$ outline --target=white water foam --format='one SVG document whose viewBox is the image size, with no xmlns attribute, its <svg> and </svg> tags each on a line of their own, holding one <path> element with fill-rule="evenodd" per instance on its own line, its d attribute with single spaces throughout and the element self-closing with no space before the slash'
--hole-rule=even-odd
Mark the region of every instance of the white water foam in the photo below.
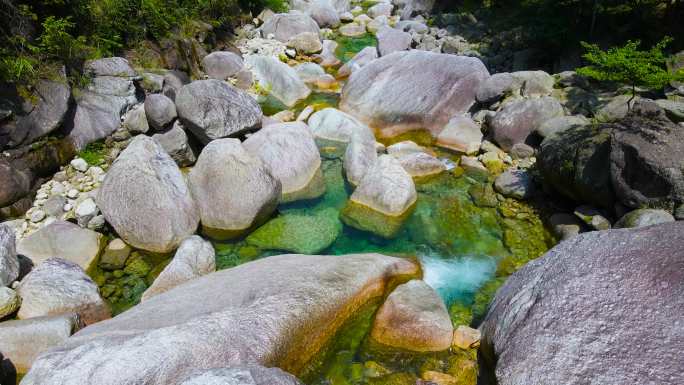
<svg viewBox="0 0 684 385">
<path fill-rule="evenodd" d="M 448 306 L 457 300 L 469 303 L 472 299 L 473 294 L 488 280 L 492 278 L 496 270 L 496 260 L 492 257 L 475 257 L 469 256 L 445 258 L 428 254 L 420 256 L 420 260 L 424 274 L 424 281 L 430 286 L 438 292 Z"/>
</svg>

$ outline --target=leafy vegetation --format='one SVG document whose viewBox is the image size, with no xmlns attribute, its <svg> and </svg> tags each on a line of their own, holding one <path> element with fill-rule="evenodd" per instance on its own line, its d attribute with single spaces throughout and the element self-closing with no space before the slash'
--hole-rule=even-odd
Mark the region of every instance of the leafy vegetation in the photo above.
<svg viewBox="0 0 684 385">
<path fill-rule="evenodd" d="M 629 41 L 623 47 L 614 47 L 604 51 L 598 45 L 581 42 L 586 51 L 583 57 L 591 65 L 578 69 L 578 74 L 601 81 L 607 81 L 627 84 L 631 87 L 632 97 L 627 104 L 631 107 L 631 101 L 636 97 L 637 87 L 644 87 L 654 90 L 661 90 L 674 80 L 684 80 L 684 70 L 673 74 L 666 67 L 667 55 L 663 51 L 672 41 L 671 37 L 666 37 L 648 50 L 640 50 L 641 41 Z"/>
<path fill-rule="evenodd" d="M 107 152 L 107 149 L 103 141 L 99 141 L 88 144 L 83 150 L 78 153 L 78 157 L 84 159 L 89 165 L 94 166 L 101 164 L 103 162 Z"/>
<path fill-rule="evenodd" d="M 280 12 L 285 9 L 286 0 L 16 0 L 0 0 L 0 15 L 10 22 L 0 25 L 0 80 L 22 83 L 53 71 L 55 64 L 64 64 L 69 72 L 76 70 L 87 59 L 120 54 L 123 50 L 135 46 L 145 39 L 158 41 L 172 34 L 180 34 L 196 20 L 212 24 L 216 28 L 228 28 L 245 12 L 258 12 L 265 6 Z"/>
<path fill-rule="evenodd" d="M 472 11 L 494 31 L 515 30 L 520 38 L 520 48 L 536 48 L 540 55 L 546 56 L 550 66 L 556 58 L 565 53 L 573 53 L 580 49 L 580 41 L 587 41 L 605 46 L 621 44 L 628 40 L 640 40 L 649 46 L 655 44 L 666 35 L 670 35 L 676 40 L 672 48 L 676 51 L 684 49 L 684 29 L 680 26 L 684 15 L 684 1 L 660 0 L 459 0 L 437 0 L 437 9 L 450 12 Z M 507 41 L 501 43 L 509 45 L 514 42 Z"/>
</svg>

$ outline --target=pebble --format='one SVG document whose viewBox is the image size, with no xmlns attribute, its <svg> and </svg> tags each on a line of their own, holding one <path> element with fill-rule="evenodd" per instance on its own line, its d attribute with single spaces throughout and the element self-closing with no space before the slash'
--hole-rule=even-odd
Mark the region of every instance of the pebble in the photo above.
<svg viewBox="0 0 684 385">
<path fill-rule="evenodd" d="M 46 216 L 45 212 L 42 210 L 35 210 L 30 216 L 30 221 L 34 223 L 36 223 L 42 221 Z"/>
<path fill-rule="evenodd" d="M 71 166 L 75 169 L 79 171 L 83 172 L 87 171 L 88 167 L 88 163 L 83 159 L 81 158 L 74 158 L 70 163 Z"/>
<path fill-rule="evenodd" d="M 80 194 L 78 190 L 74 189 L 72 189 L 67 192 L 67 197 L 72 199 L 76 199 L 79 195 Z"/>
</svg>

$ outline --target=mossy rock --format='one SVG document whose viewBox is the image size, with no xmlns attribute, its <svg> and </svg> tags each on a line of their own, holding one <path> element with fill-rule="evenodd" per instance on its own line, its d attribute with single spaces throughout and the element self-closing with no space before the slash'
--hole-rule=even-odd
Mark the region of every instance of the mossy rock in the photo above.
<svg viewBox="0 0 684 385">
<path fill-rule="evenodd" d="M 349 200 L 343 209 L 340 217 L 345 224 L 354 228 L 364 231 L 370 232 L 384 238 L 390 239 L 396 237 L 405 222 L 411 215 L 416 207 L 415 203 L 400 215 L 396 216 L 387 215 L 362 204 Z"/>
<path fill-rule="evenodd" d="M 488 183 L 484 184 L 475 184 L 469 188 L 468 192 L 472 199 L 475 205 L 481 207 L 496 207 L 498 204 L 498 200 L 495 192 L 491 184 Z"/>
<path fill-rule="evenodd" d="M 123 270 L 124 274 L 134 275 L 143 279 L 153 268 L 142 256 L 138 255 L 136 257 L 130 258 L 126 266 Z"/>
<path fill-rule="evenodd" d="M 454 377 L 458 381 L 453 385 L 473 385 L 477 384 L 478 373 L 477 354 L 477 349 L 472 349 L 465 351 L 459 349 L 447 359 L 447 369 L 446 373 Z"/>
<path fill-rule="evenodd" d="M 304 254 L 316 254 L 327 248 L 335 241 L 342 231 L 342 225 L 338 218 L 338 214 L 336 210 L 329 208 L 311 215 L 285 214 L 279 216 L 266 223 L 246 238 L 247 243 L 263 249 L 287 251 Z"/>
</svg>

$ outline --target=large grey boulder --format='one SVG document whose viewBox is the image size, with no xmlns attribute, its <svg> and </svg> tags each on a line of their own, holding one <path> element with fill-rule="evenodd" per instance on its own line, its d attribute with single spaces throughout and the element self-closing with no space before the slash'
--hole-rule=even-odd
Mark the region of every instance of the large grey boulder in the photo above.
<svg viewBox="0 0 684 385">
<path fill-rule="evenodd" d="M 60 127 L 64 121 L 67 114 L 72 103 L 71 89 L 65 76 L 64 78 L 57 81 L 49 80 L 40 80 L 35 87 L 36 104 L 28 115 L 18 118 L 16 123 L 18 132 L 25 132 L 26 136 L 23 139 L 23 143 L 28 144 L 52 132 Z"/>
<path fill-rule="evenodd" d="M 311 32 L 318 35 L 320 32 L 319 27 L 315 20 L 308 15 L 304 13 L 296 11 L 290 11 L 292 12 L 275 14 L 264 23 L 261 27 L 261 32 L 264 38 L 272 34 L 276 40 L 278 40 L 284 43 L 294 36 L 304 32 Z"/>
<path fill-rule="evenodd" d="M 171 99 L 175 101 L 176 100 L 176 96 L 182 87 L 187 84 L 191 83 L 191 79 L 185 72 L 177 70 L 169 70 L 164 74 L 163 79 L 163 84 L 162 93 Z"/>
<path fill-rule="evenodd" d="M 112 319 L 88 327 L 75 335 L 59 348 L 41 356 L 23 380 L 24 385 L 72 385 L 88 383 L 103 385 L 177 385 L 196 371 L 249 363 L 277 367 L 296 375 L 300 373 L 307 362 L 331 339 L 342 324 L 370 299 L 383 296 L 390 282 L 415 277 L 419 268 L 411 261 L 375 254 L 342 256 L 281 255 L 262 259 L 198 278 L 154 297 Z"/>
<path fill-rule="evenodd" d="M 475 103 L 475 93 L 481 81 L 487 78 L 489 74 L 483 63 L 475 58 L 413 50 L 405 52 L 396 52 L 373 61 L 358 70 L 353 72 L 342 91 L 340 109 L 354 116 L 372 128 L 381 130 L 382 134 L 386 136 L 399 134 L 414 129 L 426 129 L 437 135 L 454 115 L 465 113 Z"/>
<path fill-rule="evenodd" d="M 35 266 L 39 266 L 50 258 L 57 257 L 76 264 L 86 271 L 91 271 L 97 263 L 100 253 L 105 246 L 105 238 L 102 234 L 86 229 L 67 221 L 57 220 L 43 227 L 21 240 L 17 246 L 17 253 L 29 258 Z"/>
<path fill-rule="evenodd" d="M 315 20 L 319 27 L 336 28 L 340 25 L 341 21 L 337 11 L 330 0 L 313 0 L 308 8 L 307 12 L 313 20 Z"/>
<path fill-rule="evenodd" d="M 161 131 L 168 127 L 177 117 L 176 107 L 173 100 L 162 94 L 152 94 L 147 96 L 144 103 L 145 115 L 150 126 L 157 131 Z"/>
<path fill-rule="evenodd" d="M 448 312 L 444 303 L 436 291 L 421 280 L 412 280 L 396 288 L 387 298 L 376 314 L 371 331 L 371 339 L 383 345 L 404 350 L 423 352 L 444 351 L 451 347 L 454 329 Z"/>
<path fill-rule="evenodd" d="M 626 214 L 615 223 L 615 228 L 630 228 L 651 226 L 663 223 L 674 222 L 675 220 L 672 214 L 664 210 L 656 209 L 637 209 Z"/>
<path fill-rule="evenodd" d="M 521 97 L 519 96 L 530 97 L 550 96 L 553 91 L 555 80 L 552 76 L 543 71 L 520 71 L 511 73 L 498 73 L 493 75 L 480 86 L 477 92 L 477 100 L 482 103 L 489 104 L 500 100 L 508 96 Z"/>
<path fill-rule="evenodd" d="M 232 76 L 234 76 L 244 68 L 243 60 L 240 56 L 233 52 L 225 51 L 217 51 L 209 54 L 202 59 L 202 68 L 209 78 L 220 80 L 226 80 Z"/>
<path fill-rule="evenodd" d="M 111 314 L 108 306 L 99 294 L 97 284 L 90 279 L 81 267 L 71 262 L 58 258 L 50 258 L 34 269 L 23 279 L 17 289 L 17 293 L 21 297 L 22 303 L 17 315 L 19 319 L 24 319 L 69 313 L 76 313 L 85 324 L 91 324 L 109 318 Z"/>
<path fill-rule="evenodd" d="M 631 112 L 626 118 L 611 125 L 610 154 L 610 165 L 613 189 L 621 203 L 632 208 L 659 208 L 672 212 L 677 204 L 684 202 L 684 158 L 680 155 L 684 153 L 684 131 L 682 127 L 670 121 L 660 107 L 652 101 L 643 100 L 636 103 Z"/>
<path fill-rule="evenodd" d="M 374 136 L 371 130 L 357 119 L 350 115 L 334 108 L 329 107 L 321 110 L 313 114 L 308 120 L 308 124 L 316 140 L 324 143 L 324 145 L 329 143 L 336 144 L 345 144 L 349 142 L 352 136 L 357 135 L 370 140 L 374 140 Z"/>
<path fill-rule="evenodd" d="M 289 107 L 293 106 L 300 100 L 308 97 L 311 91 L 299 77 L 293 68 L 273 57 L 269 56 L 251 55 L 246 60 L 247 66 L 251 69 L 259 83 L 260 86 Z"/>
<path fill-rule="evenodd" d="M 136 83 L 138 77 L 125 58 L 105 58 L 86 63 L 85 72 L 93 76 L 86 88 L 73 93 L 76 103 L 76 107 L 73 119 L 67 123 L 68 136 L 76 148 L 80 150 L 90 143 L 107 137 L 121 126 L 121 117 L 130 109 L 139 102 L 139 95 Z"/>
<path fill-rule="evenodd" d="M 180 385 L 302 385 L 302 383 L 294 376 L 277 368 L 268 368 L 258 365 L 241 365 L 236 367 L 201 370 L 194 373 L 185 379 Z"/>
<path fill-rule="evenodd" d="M 518 100 L 506 104 L 494 117 L 488 125 L 491 129 L 493 138 L 502 149 L 508 151 L 517 143 L 525 143 L 530 135 L 542 124 L 550 119 L 564 115 L 564 110 L 560 103 L 555 99 L 551 97 L 543 97 Z"/>
<path fill-rule="evenodd" d="M 477 94 L 476 95 L 478 102 L 486 104 L 495 102 L 506 96 L 511 94 L 515 91 L 517 84 L 516 79 L 508 72 L 494 74 L 490 77 L 481 83 L 477 90 Z"/>
<path fill-rule="evenodd" d="M 263 223 L 275 210 L 281 194 L 281 184 L 268 167 L 257 155 L 251 153 L 236 139 L 222 139 L 213 141 L 205 147 L 188 177 L 190 188 L 197 203 L 204 233 L 215 238 L 229 238 L 243 233 L 253 226 Z"/>
<path fill-rule="evenodd" d="M 377 31 L 376 35 L 378 42 L 378 48 L 379 56 L 385 56 L 393 52 L 402 51 L 409 49 L 412 40 L 411 35 L 403 31 L 387 26 L 383 26 Z"/>
<path fill-rule="evenodd" d="M 187 135 L 180 122 L 176 121 L 171 129 L 167 131 L 154 134 L 152 138 L 159 143 L 162 147 L 180 167 L 185 167 L 190 166 L 195 163 L 197 157 L 193 148 L 190 143 Z"/>
<path fill-rule="evenodd" d="M 0 353 L 8 362 L 17 373 L 26 373 L 31 367 L 36 358 L 42 353 L 61 344 L 70 336 L 81 327 L 81 323 L 76 313 L 68 313 L 54 316 L 40 317 L 24 320 L 13 320 L 0 323 Z"/>
<path fill-rule="evenodd" d="M 149 130 L 149 124 L 145 112 L 145 108 L 144 103 L 133 108 L 128 112 L 124 118 L 123 123 L 123 128 L 124 128 L 134 135 L 139 134 L 146 134 Z"/>
<path fill-rule="evenodd" d="M 109 169 L 98 193 L 97 202 L 107 221 L 124 241 L 133 247 L 154 252 L 169 252 L 175 249 L 183 239 L 194 233 L 200 220 L 197 207 L 191 195 L 184 178 L 175 162 L 154 139 L 146 136 L 137 136 L 119 156 Z"/>
<path fill-rule="evenodd" d="M 351 75 L 355 71 L 359 69 L 367 64 L 372 61 L 378 58 L 378 51 L 377 47 L 370 46 L 372 47 L 365 47 L 341 67 L 339 69 L 337 73 L 337 77 L 347 77 Z"/>
<path fill-rule="evenodd" d="M 17 257 L 15 239 L 15 232 L 10 226 L 0 223 L 0 287 L 8 286 L 18 278 L 20 268 L 19 261 Z"/>
<path fill-rule="evenodd" d="M 176 97 L 176 107 L 179 118 L 185 127 L 204 144 L 216 139 L 237 135 L 259 127 L 263 116 L 260 108 L 257 102 L 245 92 L 222 81 L 212 79 L 195 81 L 182 87 Z"/>
<path fill-rule="evenodd" d="M 325 193 L 325 185 L 321 169 L 321 160 L 319 151 L 312 134 L 307 125 L 301 122 L 273 124 L 265 127 L 243 142 L 244 148 L 251 154 L 260 158 L 282 185 L 282 193 L 281 202 L 291 202 L 296 200 L 317 198 Z"/>
<path fill-rule="evenodd" d="M 121 57 L 111 57 L 109 58 L 105 58 L 87 61 L 84 65 L 84 73 L 94 77 L 103 76 L 126 77 L 134 77 L 138 75 L 132 68 L 127 60 Z"/>
<path fill-rule="evenodd" d="M 196 278 L 216 271 L 215 260 L 215 252 L 211 243 L 201 238 L 200 236 L 194 235 L 184 240 L 176 252 L 172 260 L 157 277 L 152 284 L 143 294 L 141 301 L 145 301 L 154 296 L 167 291 L 183 283 Z"/>
<path fill-rule="evenodd" d="M 395 237 L 402 225 L 412 212 L 417 198 L 416 188 L 412 178 L 404 169 L 399 161 L 393 155 L 382 155 L 367 171 L 354 191 L 342 212 L 341 218 L 347 225 L 388 238 Z"/>
<path fill-rule="evenodd" d="M 545 183 L 551 186 L 560 193 L 578 202 L 586 203 L 612 210 L 615 199 L 611 180 L 610 163 L 610 131 L 604 127 L 587 125 L 577 127 L 573 129 L 558 132 L 544 139 L 537 157 L 540 171 Z"/>
<path fill-rule="evenodd" d="M 684 260 L 684 223 L 678 222 L 631 230 L 612 230 L 584 233 L 559 244 L 544 256 L 528 263 L 510 277 L 497 293 L 482 326 L 481 354 L 489 365 L 482 370 L 493 370 L 499 385 L 529 384 L 532 378 L 538 383 L 575 385 L 592 383 L 610 385 L 650 382 L 667 385 L 681 384 L 684 380 L 684 364 L 680 358 L 684 340 L 681 317 L 684 312 L 684 270 L 677 268 Z"/>
</svg>

